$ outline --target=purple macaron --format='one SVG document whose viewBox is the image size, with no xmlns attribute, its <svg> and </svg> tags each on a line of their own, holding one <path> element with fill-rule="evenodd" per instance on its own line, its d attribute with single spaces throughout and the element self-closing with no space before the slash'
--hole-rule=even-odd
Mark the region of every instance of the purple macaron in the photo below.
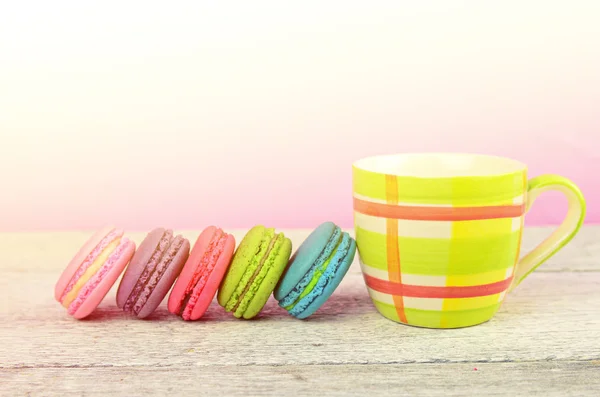
<svg viewBox="0 0 600 397">
<path fill-rule="evenodd" d="M 190 249 L 190 244 L 188 240 L 180 235 L 174 236 L 172 230 L 162 228 L 158 228 L 151 231 L 142 242 L 130 262 L 120 283 L 117 293 L 117 306 L 124 311 L 143 319 L 153 313 L 163 300 L 182 270 L 184 265 L 188 258 Z"/>
</svg>

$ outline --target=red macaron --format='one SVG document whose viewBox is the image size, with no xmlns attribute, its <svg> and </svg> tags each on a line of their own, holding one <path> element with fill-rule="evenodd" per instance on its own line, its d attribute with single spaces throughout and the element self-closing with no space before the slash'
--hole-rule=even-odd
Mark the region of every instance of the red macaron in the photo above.
<svg viewBox="0 0 600 397">
<path fill-rule="evenodd" d="M 168 310 L 172 313 L 178 315 L 184 320 L 196 320 L 202 317 L 212 301 L 231 262 L 235 248 L 235 238 L 221 229 L 211 225 L 200 234 L 170 294 L 168 302 Z"/>
</svg>

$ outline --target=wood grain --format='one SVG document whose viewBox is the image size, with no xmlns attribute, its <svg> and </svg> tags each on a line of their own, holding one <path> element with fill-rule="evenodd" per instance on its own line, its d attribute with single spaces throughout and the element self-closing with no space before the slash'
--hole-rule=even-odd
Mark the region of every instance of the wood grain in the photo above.
<svg viewBox="0 0 600 397">
<path fill-rule="evenodd" d="M 538 363 L 466 364 L 349 365 L 227 366 L 163 368 L 157 367 L 99 368 L 71 368 L 64 370 L 54 368 L 32 369 L 14 369 L 0 372 L 0 383 L 9 386 L 2 391 L 9 395 L 24 395 L 27 391 L 30 395 L 59 396 L 75 392 L 79 395 L 88 396 L 122 395 L 133 396 L 216 396 L 312 396 L 316 394 L 330 396 L 406 395 L 411 396 L 522 396 L 541 395 L 550 397 L 557 396 L 597 396 L 597 391 L 600 386 L 600 362 L 544 362 Z"/>
<path fill-rule="evenodd" d="M 166 303 L 148 320 L 131 319 L 115 307 L 115 287 L 94 314 L 83 322 L 71 319 L 53 298 L 53 287 L 64 266 L 89 233 L 0 234 L 0 290 L 5 297 L 0 304 L 0 395 L 58 395 L 70 391 L 79 395 L 134 394 L 163 395 L 171 391 L 191 395 L 218 393 L 230 395 L 248 394 L 247 385 L 258 386 L 251 395 L 278 395 L 286 391 L 302 394 L 317 389 L 327 394 L 363 395 L 374 390 L 437 395 L 464 395 L 467 386 L 485 390 L 486 395 L 562 394 L 595 395 L 600 376 L 600 227 L 585 227 L 568 249 L 569 257 L 559 254 L 524 281 L 507 299 L 497 315 L 490 322 L 475 327 L 453 330 L 430 330 L 399 325 L 380 316 L 371 304 L 356 262 L 334 295 L 313 317 L 303 321 L 292 318 L 271 299 L 260 317 L 251 321 L 237 320 L 214 303 L 201 321 L 187 324 L 166 312 Z M 525 246 L 531 246 L 549 233 L 549 229 L 535 229 L 525 232 Z M 296 248 L 309 231 L 287 231 Z M 145 234 L 132 234 L 134 240 L 140 242 Z M 195 241 L 197 231 L 185 235 Z"/>
</svg>

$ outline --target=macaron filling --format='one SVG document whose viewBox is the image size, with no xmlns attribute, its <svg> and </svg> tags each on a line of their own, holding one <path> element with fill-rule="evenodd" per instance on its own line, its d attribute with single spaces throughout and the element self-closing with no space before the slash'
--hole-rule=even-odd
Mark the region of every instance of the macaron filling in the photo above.
<svg viewBox="0 0 600 397">
<path fill-rule="evenodd" d="M 173 238 L 173 231 L 167 230 L 163 235 L 142 273 L 131 292 L 122 309 L 127 312 L 132 312 L 137 315 L 142 309 L 150 297 L 154 289 L 174 259 L 184 243 L 184 238 L 180 236 Z"/>
<path fill-rule="evenodd" d="M 179 313 L 184 320 L 190 320 L 195 306 L 212 272 L 225 248 L 229 235 L 219 228 L 212 237 L 210 242 L 199 264 L 195 270 L 194 274 L 187 286 L 179 307 Z"/>
<path fill-rule="evenodd" d="M 123 231 L 114 229 L 103 238 L 94 249 L 90 252 L 74 274 L 61 296 L 60 301 L 64 307 L 68 307 L 78 295 L 79 291 L 92 277 L 100 268 L 110 255 L 119 245 L 121 238 L 124 233 Z"/>
<path fill-rule="evenodd" d="M 101 282 L 104 278 L 112 269 L 121 257 L 127 248 L 132 242 L 127 238 L 118 239 L 118 245 L 112 250 L 105 260 L 103 259 L 98 270 L 94 272 L 94 273 L 78 292 L 76 297 L 68 306 L 68 313 L 71 315 L 75 314 L 80 307 Z M 104 255 L 98 256 L 98 260 L 104 257 Z M 110 246 L 103 253 L 109 250 Z"/>
<path fill-rule="evenodd" d="M 295 302 L 285 307 L 292 316 L 298 316 L 320 296 L 327 286 L 335 276 L 339 268 L 345 260 L 349 252 L 351 245 L 351 239 L 347 233 L 343 233 L 342 239 L 333 254 L 326 263 L 326 268 L 323 274 L 316 279 L 310 280 L 312 281 Z"/>
<path fill-rule="evenodd" d="M 308 271 L 296 286 L 279 302 L 279 306 L 286 308 L 296 302 L 301 298 L 303 293 L 312 282 L 313 287 L 319 277 L 323 274 L 342 240 L 342 233 L 341 228 L 335 227 L 334 231 L 330 237 L 325 247 Z"/>
<path fill-rule="evenodd" d="M 265 233 L 257 251 L 248 267 L 246 269 L 241 279 L 231 297 L 224 308 L 228 312 L 233 312 L 236 317 L 241 317 L 247 309 L 251 301 L 273 264 L 283 243 L 284 237 L 282 233 L 275 234 L 274 228 L 268 228 Z"/>
</svg>

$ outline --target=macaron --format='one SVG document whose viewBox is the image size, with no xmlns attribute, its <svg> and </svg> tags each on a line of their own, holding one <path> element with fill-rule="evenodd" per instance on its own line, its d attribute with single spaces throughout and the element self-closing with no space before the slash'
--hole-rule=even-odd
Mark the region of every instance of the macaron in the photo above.
<svg viewBox="0 0 600 397">
<path fill-rule="evenodd" d="M 291 241 L 282 233 L 276 233 L 274 228 L 269 228 L 259 225 L 252 228 L 244 237 L 234 255 L 232 262 L 218 293 L 218 303 L 228 312 L 232 312 L 236 318 L 250 319 L 258 315 L 270 297 L 290 258 L 292 247 Z"/>
<path fill-rule="evenodd" d="M 307 238 L 293 255 L 285 272 L 273 293 L 280 306 L 286 309 L 290 315 L 300 319 L 304 319 L 315 313 L 332 294 L 343 279 L 355 257 L 356 241 L 332 222 L 325 222 L 318 226 Z"/>
<path fill-rule="evenodd" d="M 61 275 L 55 286 L 55 299 L 67 309 L 68 314 L 77 319 L 85 318 L 93 312 L 102 301 L 123 271 L 134 254 L 136 247 L 135 243 L 126 238 L 122 230 L 111 227 L 106 227 L 93 234 L 74 256 Z"/>
<path fill-rule="evenodd" d="M 168 302 L 168 310 L 187 321 L 200 319 L 206 311 L 216 294 L 219 286 L 232 259 L 235 248 L 235 238 L 218 227 L 210 226 L 201 232 L 171 292 Z"/>
<path fill-rule="evenodd" d="M 180 235 L 174 236 L 172 229 L 156 228 L 149 233 L 142 242 L 131 260 L 121 280 L 117 293 L 117 306 L 124 311 L 140 318 L 145 318 L 154 312 L 170 290 L 189 256 L 190 244 L 188 240 Z"/>
</svg>

